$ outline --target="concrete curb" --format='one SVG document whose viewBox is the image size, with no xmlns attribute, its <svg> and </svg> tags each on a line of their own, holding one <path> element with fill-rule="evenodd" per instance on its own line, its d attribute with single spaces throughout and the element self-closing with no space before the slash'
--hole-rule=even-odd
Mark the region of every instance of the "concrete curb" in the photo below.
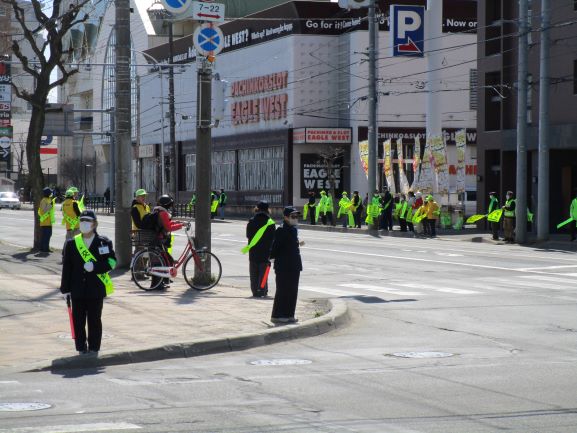
<svg viewBox="0 0 577 433">
<path fill-rule="evenodd" d="M 293 325 L 284 325 L 250 334 L 241 334 L 213 339 L 209 338 L 183 343 L 176 343 L 158 347 L 153 347 L 130 351 L 124 351 L 98 356 L 85 355 L 56 359 L 49 365 L 38 366 L 27 370 L 27 372 L 50 371 L 91 368 L 137 363 L 158 361 L 167 359 L 186 358 L 242 350 L 297 339 L 321 335 L 345 325 L 349 322 L 350 316 L 346 302 L 339 299 L 328 300 L 330 311 L 325 315 Z"/>
</svg>

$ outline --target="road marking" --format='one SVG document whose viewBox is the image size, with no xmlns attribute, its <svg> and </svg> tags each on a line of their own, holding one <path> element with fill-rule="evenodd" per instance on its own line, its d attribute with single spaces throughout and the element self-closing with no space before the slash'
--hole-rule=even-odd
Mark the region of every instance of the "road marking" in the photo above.
<svg viewBox="0 0 577 433">
<path fill-rule="evenodd" d="M 462 257 L 465 255 L 461 254 L 450 253 L 442 252 L 434 252 L 435 255 L 451 257 Z"/>
<path fill-rule="evenodd" d="M 520 277 L 526 279 L 535 280 L 553 282 L 560 284 L 563 284 L 565 288 L 573 288 L 571 287 L 567 287 L 575 284 L 575 281 L 572 279 L 558 278 L 550 276 L 536 275 L 532 275 L 528 276 L 522 276 Z"/>
<path fill-rule="evenodd" d="M 103 431 L 122 430 L 129 430 L 140 429 L 143 427 L 133 424 L 123 422 L 121 423 L 99 423 L 87 424 L 65 425 L 30 427 L 4 429 L 0 429 L 0 433 L 66 433 L 89 432 Z"/>
<path fill-rule="evenodd" d="M 14 380 L 7 380 L 3 381 L 0 381 L 0 384 L 19 384 L 19 382 Z"/>
<path fill-rule="evenodd" d="M 426 289 L 440 292 L 458 294 L 477 294 L 481 292 L 471 290 L 461 289 L 446 287 L 441 287 L 421 284 L 419 283 L 400 283 L 399 286 L 406 287 L 418 289 Z"/>
<path fill-rule="evenodd" d="M 387 287 L 377 286 L 365 284 L 351 283 L 347 283 L 345 284 L 339 284 L 338 287 L 346 287 L 358 289 L 362 289 L 375 292 L 382 293 L 386 293 L 395 295 L 408 296 L 413 296 L 424 295 L 420 292 L 412 292 L 402 291 L 398 289 Z"/>
<path fill-rule="evenodd" d="M 522 268 L 518 270 L 521 270 L 527 271 L 538 270 L 556 269 L 571 268 L 577 268 L 577 264 L 575 265 L 559 265 L 555 266 L 537 267 Z"/>
<path fill-rule="evenodd" d="M 350 296 L 361 295 L 361 293 L 351 291 L 347 291 L 329 288 L 326 288 L 314 286 L 299 286 L 299 290 L 302 290 L 315 292 L 339 297 Z"/>
</svg>

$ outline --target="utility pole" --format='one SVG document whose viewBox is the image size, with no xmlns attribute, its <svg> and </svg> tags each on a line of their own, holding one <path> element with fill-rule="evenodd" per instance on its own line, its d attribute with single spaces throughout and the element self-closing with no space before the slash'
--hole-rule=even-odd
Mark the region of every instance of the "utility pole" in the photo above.
<svg viewBox="0 0 577 433">
<path fill-rule="evenodd" d="M 516 171 L 516 231 L 516 242 L 520 244 L 526 243 L 527 239 L 527 158 L 526 143 L 527 121 L 527 92 L 528 34 L 529 30 L 528 15 L 528 0 L 519 0 L 518 64 L 517 91 L 517 148 Z"/>
<path fill-rule="evenodd" d="M 131 239 L 131 229 L 130 206 L 132 197 L 131 190 L 132 145 L 131 140 L 131 88 L 130 65 L 130 0 L 116 0 L 115 16 L 116 22 L 115 28 L 116 34 L 116 66 L 115 70 L 116 80 L 115 114 L 116 118 L 116 138 L 115 142 L 116 176 L 115 247 L 119 267 L 125 267 L 129 266 L 132 254 Z"/>
<path fill-rule="evenodd" d="M 539 148 L 538 171 L 537 235 L 538 240 L 543 241 L 549 239 L 549 124 L 549 66 L 548 59 L 549 55 L 550 31 L 550 0 L 541 0 L 541 24 L 540 69 L 539 108 Z"/>
<path fill-rule="evenodd" d="M 210 208 L 211 180 L 212 175 L 211 160 L 212 145 L 211 140 L 211 122 L 212 72 L 211 64 L 204 56 L 197 56 L 197 117 L 196 140 L 196 195 L 197 199 L 195 211 L 195 236 L 197 249 L 206 248 L 209 252 L 211 248 L 211 231 Z M 203 276 L 207 279 L 210 275 L 210 269 Z M 199 274 L 194 278 L 203 278 Z"/>
<path fill-rule="evenodd" d="M 369 151 L 368 183 L 368 189 L 369 197 L 371 197 L 375 189 L 377 189 L 377 147 L 378 143 L 377 114 L 377 106 L 376 73 L 376 47 L 375 45 L 377 29 L 376 16 L 376 0 L 370 0 L 368 11 L 369 43 L 369 86 L 368 90 L 369 94 L 368 142 Z"/>
<path fill-rule="evenodd" d="M 169 81 L 169 125 L 170 151 L 170 191 L 174 198 L 175 202 L 178 202 L 178 160 L 177 162 L 178 155 L 176 147 L 175 128 L 175 102 L 174 79 L 174 75 L 173 58 L 174 54 L 173 41 L 173 24 L 170 19 L 166 21 L 168 26 L 169 48 L 169 57 L 168 61 L 169 67 L 168 75 Z"/>
</svg>

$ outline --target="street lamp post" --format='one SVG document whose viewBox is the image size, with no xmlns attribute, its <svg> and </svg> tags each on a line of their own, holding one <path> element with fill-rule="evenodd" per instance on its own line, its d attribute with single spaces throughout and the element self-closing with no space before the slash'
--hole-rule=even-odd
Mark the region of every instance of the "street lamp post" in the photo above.
<svg viewBox="0 0 577 433">
<path fill-rule="evenodd" d="M 92 167 L 92 165 L 90 164 L 84 164 L 84 195 L 88 194 L 87 193 L 87 167 Z"/>
</svg>

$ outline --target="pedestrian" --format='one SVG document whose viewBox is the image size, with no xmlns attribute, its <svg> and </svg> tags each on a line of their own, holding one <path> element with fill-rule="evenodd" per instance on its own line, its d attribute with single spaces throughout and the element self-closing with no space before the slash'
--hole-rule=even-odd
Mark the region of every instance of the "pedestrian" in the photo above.
<svg viewBox="0 0 577 433">
<path fill-rule="evenodd" d="M 506 243 L 514 243 L 515 229 L 516 202 L 512 191 L 507 191 L 506 196 L 506 201 L 504 206 L 502 207 L 503 211 L 503 223 L 504 239 Z"/>
<path fill-rule="evenodd" d="M 107 273 L 116 267 L 116 258 L 111 240 L 96 233 L 98 224 L 95 212 L 91 210 L 84 210 L 79 217 L 81 234 L 76 235 L 65 243 L 60 291 L 66 296 L 70 296 L 72 301 L 72 311 L 76 350 L 81 354 L 89 352 L 96 353 L 100 350 L 102 334 L 102 323 L 101 318 L 104 298 L 112 294 L 114 290 L 112 280 Z"/>
<path fill-rule="evenodd" d="M 47 187 L 43 189 L 43 197 L 39 204 L 38 213 L 41 230 L 40 253 L 50 253 L 51 251 L 49 246 L 52 233 L 52 227 L 55 222 L 55 217 L 54 213 L 55 207 L 55 201 L 52 190 Z"/>
<path fill-rule="evenodd" d="M 570 241 L 572 242 L 576 240 L 577 238 L 577 187 L 573 192 L 574 199 L 572 201 L 570 207 L 570 216 L 573 220 L 570 224 Z"/>
<path fill-rule="evenodd" d="M 322 223 L 324 225 L 334 225 L 333 218 L 333 202 L 331 194 L 327 194 L 323 189 L 320 193 L 321 197 L 317 209 L 317 215 L 320 214 Z M 318 215 L 316 218 L 318 219 Z"/>
<path fill-rule="evenodd" d="M 66 230 L 65 245 L 67 241 L 73 239 L 76 235 L 80 234 L 79 225 L 79 216 L 81 212 L 79 204 L 75 198 L 77 194 L 72 187 L 65 192 L 65 199 L 62 204 L 62 212 L 63 216 L 62 225 L 65 225 Z M 64 246 L 63 251 L 64 253 Z"/>
<path fill-rule="evenodd" d="M 298 288 L 300 273 L 303 270 L 299 247 L 304 245 L 304 241 L 299 241 L 297 225 L 299 212 L 293 206 L 286 206 L 283 211 L 283 225 L 275 230 L 275 234 L 270 253 L 270 259 L 274 261 L 274 268 L 276 276 L 276 290 L 271 319 L 272 323 L 296 323 L 295 312 L 298 293 Z"/>
<path fill-rule="evenodd" d="M 219 201 L 219 197 L 216 191 L 212 191 L 211 194 L 211 219 L 213 219 L 216 217 L 218 208 Z"/>
<path fill-rule="evenodd" d="M 248 245 L 241 250 L 244 254 L 249 253 L 249 264 L 250 284 L 253 297 L 261 298 L 268 296 L 268 284 L 267 280 L 262 288 L 261 285 L 265 272 L 270 263 L 269 259 L 270 251 L 275 234 L 275 224 L 274 220 L 270 218 L 268 201 L 260 201 L 256 206 L 254 210 L 254 215 L 249 221 L 246 228 L 246 236 L 248 240 Z"/>
<path fill-rule="evenodd" d="M 376 188 L 370 202 L 366 205 L 366 217 L 365 221 L 369 226 L 373 226 L 374 230 L 379 228 L 382 209 L 382 202 L 381 197 L 378 190 Z"/>
<path fill-rule="evenodd" d="M 351 228 L 355 226 L 354 217 L 351 208 L 353 206 L 351 201 L 348 197 L 347 191 L 342 191 L 342 197 L 338 204 L 339 208 L 337 215 L 337 221 L 343 215 L 343 228 L 349 227 Z"/>
<path fill-rule="evenodd" d="M 143 224 L 143 219 L 146 215 L 150 213 L 150 208 L 146 202 L 147 192 L 143 189 L 138 189 L 135 193 L 135 197 L 131 205 L 131 211 L 132 229 L 133 231 L 140 230 L 144 229 Z"/>
<path fill-rule="evenodd" d="M 218 208 L 219 206 L 221 220 L 224 220 L 225 213 L 225 209 L 227 202 L 227 196 L 224 190 L 224 189 L 221 188 L 218 200 Z"/>
<path fill-rule="evenodd" d="M 490 200 L 487 212 L 488 217 L 493 211 L 499 210 L 499 201 L 496 192 L 489 192 L 489 200 Z M 492 234 L 492 240 L 499 240 L 499 233 L 500 223 L 498 219 L 497 221 L 489 222 Z"/>
<path fill-rule="evenodd" d="M 107 187 L 103 195 L 105 200 L 106 205 L 108 206 L 110 203 L 110 187 Z"/>
<path fill-rule="evenodd" d="M 362 201 L 360 198 L 359 193 L 358 191 L 354 191 L 352 200 L 354 217 L 355 227 L 357 228 L 361 228 L 361 226 L 363 207 Z"/>
<path fill-rule="evenodd" d="M 196 203 L 196 195 L 197 194 L 193 193 L 191 198 L 186 208 L 188 212 L 192 212 L 195 207 Z"/>
<path fill-rule="evenodd" d="M 436 201 L 434 200 L 433 196 L 429 194 L 427 197 L 427 216 L 425 220 L 426 224 L 428 224 L 429 228 L 428 232 L 431 237 L 436 237 L 436 226 L 440 213 L 440 208 Z"/>
<path fill-rule="evenodd" d="M 308 216 L 309 216 L 311 225 L 315 225 L 318 219 L 318 215 L 316 211 L 316 201 L 314 191 L 308 191 L 308 201 L 305 205 L 303 211 L 303 218 L 306 222 Z"/>
<path fill-rule="evenodd" d="M 409 191 L 408 194 L 407 205 L 408 205 L 406 217 L 407 226 L 409 231 L 414 233 L 413 215 L 414 215 L 415 210 L 414 206 L 415 206 L 416 199 L 415 194 L 413 191 Z"/>
<path fill-rule="evenodd" d="M 156 215 L 158 231 L 157 232 L 157 241 L 165 247 L 166 251 L 163 255 L 167 266 L 171 266 L 174 264 L 174 260 L 172 256 L 173 238 L 172 232 L 179 230 L 183 227 L 185 223 L 178 221 L 173 221 L 171 213 L 174 205 L 174 201 L 172 197 L 168 195 L 163 195 L 158 198 L 157 206 L 153 209 L 152 213 Z M 158 288 L 161 289 L 165 289 L 169 287 L 170 280 L 166 277 Z M 152 286 L 155 286 L 158 277 L 152 276 Z"/>
<path fill-rule="evenodd" d="M 399 198 L 398 209 L 398 216 L 400 227 L 400 231 L 403 232 L 407 232 L 407 220 L 408 210 L 409 208 L 408 203 L 404 194 L 401 194 Z"/>
<path fill-rule="evenodd" d="M 386 186 L 382 195 L 381 196 L 381 205 L 382 209 L 381 214 L 381 225 L 379 229 L 393 231 L 393 207 L 394 209 L 393 197 L 389 190 Z"/>
</svg>

